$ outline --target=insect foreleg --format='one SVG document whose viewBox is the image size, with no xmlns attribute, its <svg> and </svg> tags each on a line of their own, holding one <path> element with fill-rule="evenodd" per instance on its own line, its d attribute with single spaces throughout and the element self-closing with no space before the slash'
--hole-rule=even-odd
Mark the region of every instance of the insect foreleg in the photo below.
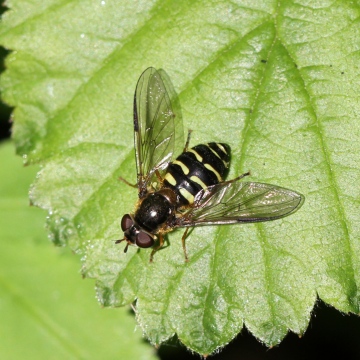
<svg viewBox="0 0 360 360">
<path fill-rule="evenodd" d="M 163 234 L 159 234 L 159 245 L 154 248 L 153 249 L 150 256 L 150 263 L 154 262 L 153 261 L 153 257 L 156 252 L 161 248 L 163 247 L 164 243 L 164 238 Z"/>
<path fill-rule="evenodd" d="M 137 182 L 136 184 L 132 184 L 122 177 L 120 177 L 117 179 L 132 187 L 137 188 L 138 186 Z"/>
</svg>

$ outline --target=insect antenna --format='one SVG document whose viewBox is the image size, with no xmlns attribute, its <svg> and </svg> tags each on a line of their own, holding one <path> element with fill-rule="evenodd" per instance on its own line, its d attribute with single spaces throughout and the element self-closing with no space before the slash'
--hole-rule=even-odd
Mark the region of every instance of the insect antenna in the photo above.
<svg viewBox="0 0 360 360">
<path fill-rule="evenodd" d="M 118 244 L 126 240 L 126 238 L 122 238 L 124 239 L 117 240 L 116 239 L 115 244 Z M 128 249 L 129 245 L 129 243 L 127 243 L 124 249 L 124 253 L 126 253 Z"/>
</svg>

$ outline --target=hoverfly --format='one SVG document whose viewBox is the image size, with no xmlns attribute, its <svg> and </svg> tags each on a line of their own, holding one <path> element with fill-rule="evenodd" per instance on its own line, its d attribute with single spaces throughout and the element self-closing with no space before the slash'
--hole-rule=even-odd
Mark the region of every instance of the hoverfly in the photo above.
<svg viewBox="0 0 360 360">
<path fill-rule="evenodd" d="M 151 263 L 155 252 L 163 246 L 165 234 L 180 226 L 186 229 L 181 239 L 186 262 L 188 260 L 185 241 L 189 228 L 197 226 L 260 222 L 274 220 L 290 215 L 299 209 L 304 201 L 303 195 L 291 190 L 268 184 L 252 182 L 240 182 L 239 180 L 251 173 L 246 173 L 232 180 L 225 181 L 230 161 L 230 148 L 227 144 L 213 142 L 189 148 L 190 130 L 183 152 L 172 162 L 175 143 L 175 118 L 170 97 L 160 73 L 151 67 L 143 72 L 137 83 L 134 99 L 134 139 L 137 174 L 138 201 L 134 214 L 124 214 L 121 221 L 121 227 L 125 237 L 115 243 L 127 242 L 124 253 L 130 244 L 142 248 L 153 247 L 158 238 L 158 244 L 153 249 L 150 256 Z M 125 179 L 120 179 L 129 184 Z"/>
</svg>

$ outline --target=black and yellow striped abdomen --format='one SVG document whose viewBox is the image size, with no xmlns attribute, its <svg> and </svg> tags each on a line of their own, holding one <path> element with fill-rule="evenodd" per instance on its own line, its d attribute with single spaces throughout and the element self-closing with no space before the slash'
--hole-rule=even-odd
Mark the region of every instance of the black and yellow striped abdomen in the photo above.
<svg viewBox="0 0 360 360">
<path fill-rule="evenodd" d="M 228 172 L 230 157 L 230 148 L 227 144 L 211 142 L 211 143 L 198 145 L 184 152 L 174 161 L 169 165 L 164 180 L 164 186 L 172 189 L 179 197 L 179 206 L 187 205 L 193 203 L 195 195 L 201 190 L 223 181 Z"/>
</svg>

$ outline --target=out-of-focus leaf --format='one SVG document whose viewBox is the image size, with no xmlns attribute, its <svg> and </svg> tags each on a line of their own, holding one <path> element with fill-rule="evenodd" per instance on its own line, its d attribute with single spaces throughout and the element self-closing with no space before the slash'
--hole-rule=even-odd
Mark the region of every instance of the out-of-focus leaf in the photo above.
<svg viewBox="0 0 360 360">
<path fill-rule="evenodd" d="M 125 308 L 111 311 L 99 307 L 93 295 L 93 282 L 82 280 L 78 273 L 79 267 L 78 257 L 65 249 L 57 249 L 49 245 L 43 225 L 45 215 L 40 210 L 29 206 L 27 191 L 29 185 L 36 173 L 36 168 L 22 168 L 20 159 L 14 157 L 14 147 L 8 143 L 0 145 L 0 166 L 1 170 L 0 193 L 0 316 L 1 320 L 0 331 L 0 359 L 17 359 L 25 357 L 29 359 L 97 359 L 101 358 L 146 359 L 155 359 L 152 349 L 142 341 L 140 331 L 134 332 L 134 322 L 129 310 Z"/>
</svg>

